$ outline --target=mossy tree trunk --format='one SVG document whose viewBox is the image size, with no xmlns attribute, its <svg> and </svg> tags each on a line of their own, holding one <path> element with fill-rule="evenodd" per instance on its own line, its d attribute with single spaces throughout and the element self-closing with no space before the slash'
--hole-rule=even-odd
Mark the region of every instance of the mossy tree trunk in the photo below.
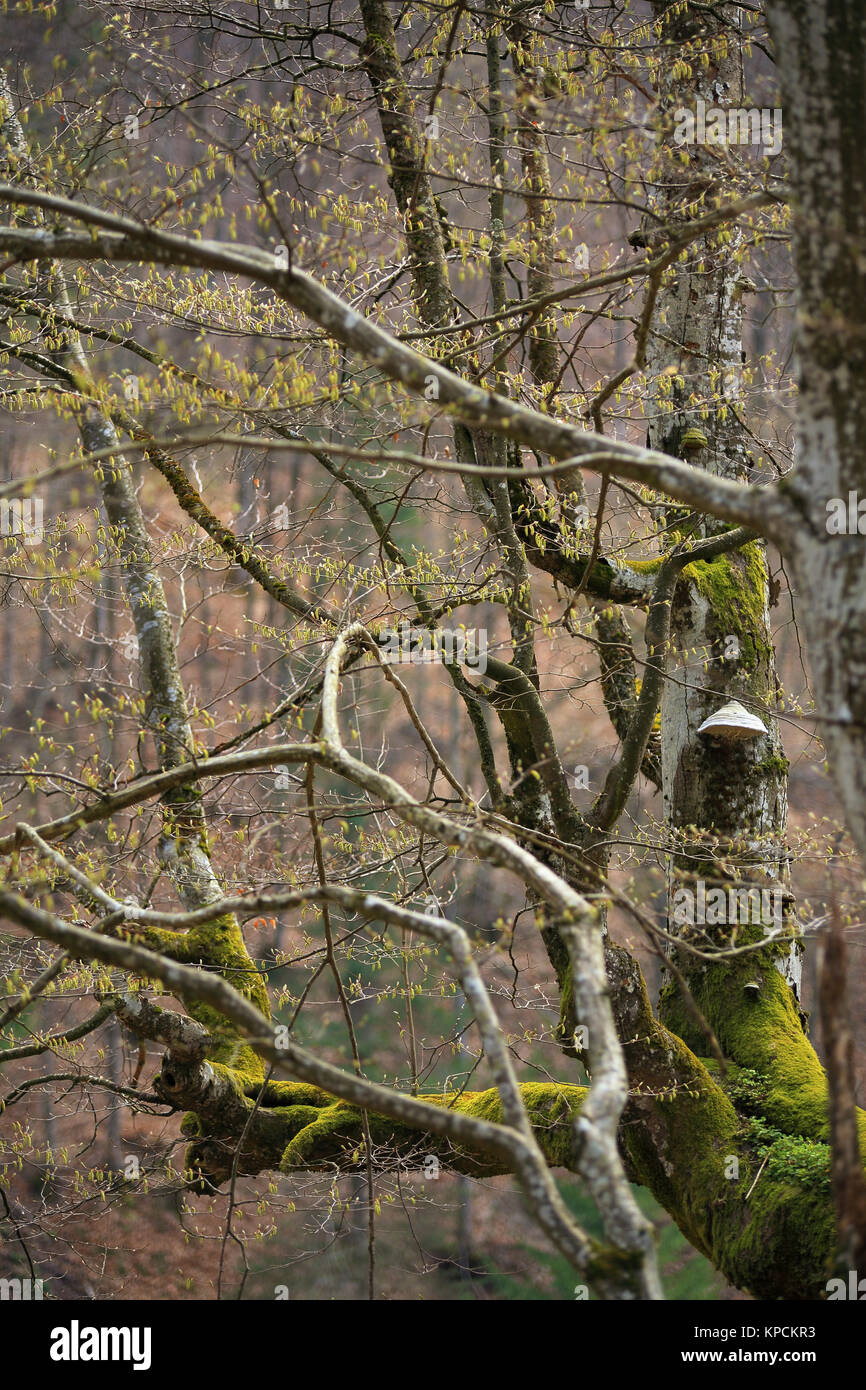
<svg viewBox="0 0 866 1390">
<path fill-rule="evenodd" d="M 787 934 L 792 915 L 786 843 L 787 765 L 775 716 L 779 700 L 769 609 L 770 594 L 765 542 L 757 538 L 734 552 L 686 566 L 674 598 L 671 628 L 674 668 L 664 686 L 660 710 L 665 831 L 672 849 L 668 900 L 682 904 L 687 912 L 668 916 L 668 930 L 707 950 L 762 938 L 765 929 L 783 936 L 779 945 L 751 961 L 750 996 L 766 986 L 766 970 L 775 964 L 798 996 L 801 970 L 801 945 Z M 744 412 L 743 293 L 747 289 L 742 238 L 725 233 L 706 236 L 667 271 L 660 285 L 647 359 L 651 378 L 660 384 L 648 430 L 650 444 L 728 480 L 746 483 L 754 476 Z M 729 20 L 704 10 L 658 0 L 655 9 L 668 62 L 660 81 L 661 111 L 655 173 L 662 192 L 657 209 L 668 228 L 700 213 L 708 188 L 717 195 L 721 164 L 716 150 L 701 144 L 678 146 L 671 141 L 676 110 L 694 110 L 700 97 L 710 106 L 743 104 L 741 55 Z M 718 1032 L 743 1005 L 741 974 L 727 963 L 710 964 L 681 949 L 675 959 L 709 1025 Z M 743 739 L 697 733 L 704 720 L 734 699 L 761 720 L 767 732 Z M 660 1014 L 693 1048 L 708 1050 L 675 984 L 666 986 Z M 681 508 L 666 508 L 663 519 L 675 542 L 712 534 L 719 524 Z M 708 922 L 686 923 L 681 918 L 715 889 Z M 730 897 L 730 889 L 754 890 L 754 897 Z"/>
</svg>

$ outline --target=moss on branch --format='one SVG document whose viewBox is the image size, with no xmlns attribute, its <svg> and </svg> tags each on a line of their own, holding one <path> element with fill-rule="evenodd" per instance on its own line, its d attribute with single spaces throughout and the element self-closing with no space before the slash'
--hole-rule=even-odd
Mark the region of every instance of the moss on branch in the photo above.
<svg viewBox="0 0 866 1390">
<path fill-rule="evenodd" d="M 296 1107 L 295 1112 L 302 1111 L 307 1121 L 287 1145 L 279 1168 L 283 1171 L 335 1163 L 339 1166 L 358 1154 L 363 1138 L 362 1114 L 357 1108 L 337 1100 L 324 1108 Z M 584 1087 L 553 1083 L 526 1083 L 519 1087 L 535 1136 L 550 1167 L 573 1168 L 573 1122 L 587 1093 Z M 499 1156 L 455 1147 L 449 1140 L 419 1132 L 385 1117 L 369 1115 L 372 1142 L 397 1157 L 406 1152 L 424 1152 L 436 1156 L 452 1170 L 478 1177 L 492 1176 L 509 1171 Z M 499 1093 L 495 1088 L 479 1092 L 425 1094 L 418 1099 L 496 1124 L 504 1123 Z"/>
</svg>

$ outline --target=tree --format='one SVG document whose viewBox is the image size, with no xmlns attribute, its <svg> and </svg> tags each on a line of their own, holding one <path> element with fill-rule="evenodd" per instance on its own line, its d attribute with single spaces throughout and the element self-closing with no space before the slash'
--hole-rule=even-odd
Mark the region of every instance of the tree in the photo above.
<svg viewBox="0 0 866 1390">
<path fill-rule="evenodd" d="M 775 665 L 769 546 L 790 566 L 808 645 L 821 736 L 853 843 L 864 850 L 859 394 L 860 221 L 866 19 L 850 0 L 768 3 L 784 98 L 759 108 L 754 93 L 775 80 L 759 12 L 660 0 L 612 15 L 586 6 L 393 7 L 362 0 L 360 15 L 211 13 L 191 0 L 167 24 L 196 43 L 172 45 L 144 12 L 103 16 L 96 45 L 59 80 L 40 74 L 41 99 L 3 90 L 2 349 L 9 411 L 53 410 L 49 467 L 4 485 L 20 591 L 50 593 L 43 621 L 73 626 L 95 572 L 127 609 L 141 694 L 72 656 L 79 689 L 31 723 L 7 773 L 15 817 L 1 843 L 9 868 L 1 900 L 17 952 L 24 933 L 62 949 L 48 964 L 21 969 L 1 1029 L 82 963 L 94 1012 L 64 1031 L 63 1047 L 115 1020 L 166 1050 L 149 1099 L 184 1114 L 186 1180 L 198 1191 L 229 1188 L 228 1233 L 242 1176 L 322 1170 L 364 1175 L 373 1283 L 376 1188 L 388 1166 L 420 1153 L 473 1178 L 513 1171 L 535 1221 L 603 1298 L 658 1298 L 652 1231 L 630 1184 L 645 1186 L 725 1278 L 761 1297 L 819 1297 L 838 1249 L 855 1268 L 863 1237 L 862 1117 L 854 1108 L 841 927 L 830 938 L 822 995 L 830 1090 L 798 1002 L 806 914 L 796 912 L 786 839 L 787 771 L 778 720 L 792 711 Z M 742 360 L 748 297 L 783 267 L 791 199 L 799 295 L 798 465 L 791 471 L 760 368 L 783 379 L 784 320 L 762 362 Z M 557 1080 L 529 1081 L 494 988 L 527 906 L 559 1001 L 557 1022 L 526 1041 L 560 1052 Z M 453 1088 L 434 1066 L 454 1019 L 424 1052 L 442 953 L 462 994 L 484 1089 Z M 401 1006 L 409 1075 L 388 1085 L 393 1043 L 363 1027 L 352 963 L 360 932 Z M 591 788 L 567 706 L 596 684 L 619 747 Z M 81 475 L 94 486 L 99 508 L 77 527 L 59 521 L 38 550 L 27 503 Z M 331 980 L 345 1041 L 316 1047 L 303 1022 L 318 977 Z M 654 1010 L 638 957 L 605 923 L 609 903 L 664 963 L 664 989 Z M 602 1242 L 570 1215 L 551 1173 L 578 1173 L 604 1217 Z M 280 982 L 304 951 L 264 945 L 276 916 L 302 931 L 316 970 L 301 989 Z M 191 697 L 215 678 L 238 574 L 246 634 L 214 694 Z M 69 1065 L 54 1080 L 143 1099 L 113 1079 Z M 648 865 L 654 853 L 667 865 L 668 916 L 656 917 Z M 2 1053 L 5 1067 L 59 1046 L 42 1031 Z M 241 515 L 226 521 L 225 459 L 235 450 Z M 295 459 L 292 496 L 271 508 L 284 456 Z M 662 790 L 662 818 L 636 808 L 640 785 Z M 4 1106 L 24 1105 L 42 1074 L 12 1083 Z M 699 727 L 734 696 L 724 738 Z M 833 498 L 845 499 L 843 535 L 826 525 Z M 108 732 L 100 748 L 81 736 L 85 717 Z M 786 172 L 770 125 L 784 111 Z M 387 737 L 398 718 L 414 752 Z M 621 887 L 636 840 L 640 869 Z M 56 108 L 70 129 L 48 133 Z"/>
</svg>

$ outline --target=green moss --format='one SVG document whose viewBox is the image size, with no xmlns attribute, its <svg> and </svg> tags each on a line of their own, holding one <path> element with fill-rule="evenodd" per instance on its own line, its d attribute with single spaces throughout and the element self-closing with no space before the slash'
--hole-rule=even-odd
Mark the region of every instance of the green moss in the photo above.
<svg viewBox="0 0 866 1390">
<path fill-rule="evenodd" d="M 770 636 L 766 629 L 765 610 L 768 576 L 764 547 L 759 541 L 754 541 L 729 554 L 722 555 L 713 560 L 696 560 L 683 568 L 683 577 L 693 582 L 698 592 L 709 603 L 713 616 L 713 621 L 719 636 L 736 635 L 740 643 L 740 664 L 745 671 L 756 672 L 761 666 L 768 666 L 772 653 Z"/>
<path fill-rule="evenodd" d="M 769 753 L 753 764 L 752 769 L 754 773 L 766 778 L 776 775 L 782 778 L 787 777 L 790 766 L 789 760 L 781 753 Z"/>
<path fill-rule="evenodd" d="M 179 940 L 175 956 L 189 964 L 199 964 L 218 973 L 261 1012 L 264 1018 L 270 1019 L 270 1005 L 264 980 L 249 956 L 240 926 L 234 915 L 225 915 L 192 930 Z M 236 1028 L 212 1007 L 197 1000 L 188 1000 L 187 1007 L 189 1014 L 209 1031 L 215 1045 L 208 1055 L 213 1065 L 221 1064 L 235 1074 L 246 1096 L 254 1095 L 260 1087 L 264 1073 L 264 1061 L 254 1049 L 239 1041 Z"/>
<path fill-rule="evenodd" d="M 646 560 L 634 560 L 630 559 L 625 562 L 625 568 L 640 573 L 657 573 L 661 566 L 664 557 L 657 557 L 657 558 Z"/>
<path fill-rule="evenodd" d="M 816 1192 L 798 1182 L 781 1181 L 766 1169 L 757 1179 L 746 1201 L 743 1197 L 739 1222 L 730 1221 L 718 1230 L 715 1261 L 730 1280 L 759 1297 L 782 1299 L 819 1298 L 823 1292 L 836 1245 L 835 1212 L 829 1195 Z"/>
<path fill-rule="evenodd" d="M 235 916 L 229 914 L 199 926 L 182 935 L 147 926 L 125 927 L 117 933 L 121 938 L 145 945 L 167 958 L 184 964 L 201 966 L 220 975 L 260 1011 L 265 1019 L 271 1019 L 270 1005 L 264 978 L 249 956 L 240 926 Z M 217 1010 L 197 999 L 183 999 L 189 1015 L 209 1031 L 214 1044 L 208 1055 L 213 1064 L 221 1064 L 236 1073 L 246 1096 L 255 1095 L 260 1088 L 264 1073 L 264 1061 L 253 1049 L 240 1041 L 235 1027 Z"/>
<path fill-rule="evenodd" d="M 770 1136 L 771 1157 L 762 1171 L 769 1131 L 758 1133 L 737 1114 L 730 1096 L 715 1084 L 707 1071 L 705 1087 L 698 1093 L 682 1091 L 674 1098 L 641 1103 L 653 1108 L 647 1124 L 622 1127 L 632 1168 L 672 1216 L 687 1239 L 733 1283 L 760 1298 L 820 1297 L 835 1247 L 835 1220 L 832 1200 L 825 1184 L 827 1145 L 782 1135 Z M 761 1077 L 740 1074 L 740 1093 L 755 1101 L 766 1093 Z"/>
<path fill-rule="evenodd" d="M 358 1108 L 336 1100 L 326 1107 L 295 1107 L 309 1119 L 287 1145 L 280 1166 L 284 1173 L 311 1163 L 317 1166 L 342 1159 L 356 1151 L 360 1163 L 363 1140 L 362 1114 Z M 520 1088 L 531 1124 L 549 1166 L 572 1167 L 572 1123 L 586 1094 L 585 1088 L 551 1083 L 528 1083 Z M 373 1144 L 405 1153 L 413 1148 L 435 1154 L 440 1146 L 450 1168 L 479 1177 L 503 1172 L 500 1158 L 457 1148 L 450 1142 L 383 1116 L 367 1114 Z M 498 1091 L 493 1087 L 487 1091 L 422 1095 L 419 1100 L 496 1124 L 503 1124 L 502 1107 Z"/>
<path fill-rule="evenodd" d="M 727 1096 L 679 1039 L 669 1034 L 664 1043 L 674 1074 L 691 1075 L 690 1085 L 663 1097 L 640 1099 L 632 1103 L 643 1111 L 646 1123 L 622 1127 L 633 1175 L 653 1192 L 695 1248 L 714 1260 L 715 1222 L 725 1213 L 715 1209 L 734 1199 L 739 1186 L 728 1179 L 725 1171 L 731 1155 L 738 1156 L 742 1150 L 741 1121 Z"/>
<path fill-rule="evenodd" d="M 574 1086 L 553 1086 L 541 1083 L 524 1083 L 520 1089 L 528 1115 L 550 1166 L 570 1167 L 572 1163 L 572 1123 L 586 1094 L 585 1088 Z"/>
<path fill-rule="evenodd" d="M 272 1080 L 267 1083 L 259 1104 L 265 1107 L 291 1107 L 301 1105 L 321 1108 L 334 1104 L 334 1096 L 308 1083 Z"/>
<path fill-rule="evenodd" d="M 772 960 L 782 946 L 735 958 L 689 974 L 689 984 L 698 1005 L 717 1036 L 725 1056 L 762 1077 L 766 1088 L 762 1113 L 784 1132 L 800 1134 L 816 1141 L 827 1138 L 827 1086 L 822 1066 L 802 1027 L 793 994 Z M 677 988 L 671 984 L 665 986 L 660 1003 L 667 1024 L 699 1050 L 706 1046 L 683 1002 Z M 760 988 L 747 990 L 745 986 L 756 982 Z"/>
</svg>

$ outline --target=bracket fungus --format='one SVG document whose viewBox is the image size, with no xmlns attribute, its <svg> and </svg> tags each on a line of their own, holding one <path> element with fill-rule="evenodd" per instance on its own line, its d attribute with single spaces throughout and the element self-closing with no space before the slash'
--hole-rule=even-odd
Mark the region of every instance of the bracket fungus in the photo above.
<svg viewBox="0 0 866 1390">
<path fill-rule="evenodd" d="M 708 446 L 708 438 L 702 431 L 693 427 L 685 431 L 680 440 L 680 452 L 686 455 L 698 452 Z"/>
<path fill-rule="evenodd" d="M 739 701 L 733 700 L 723 705 L 705 720 L 698 728 L 698 733 L 728 740 L 743 740 L 757 737 L 768 732 L 767 728 L 759 718 L 744 707 Z"/>
</svg>

